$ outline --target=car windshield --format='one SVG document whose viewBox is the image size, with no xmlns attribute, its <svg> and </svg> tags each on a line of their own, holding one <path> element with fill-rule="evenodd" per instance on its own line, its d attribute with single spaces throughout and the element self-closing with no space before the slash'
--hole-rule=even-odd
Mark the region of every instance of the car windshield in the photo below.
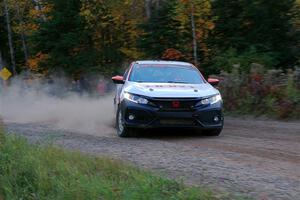
<svg viewBox="0 0 300 200">
<path fill-rule="evenodd" d="M 136 64 L 133 68 L 133 69 L 129 78 L 129 81 L 138 82 L 142 82 L 165 83 L 173 83 L 200 84 L 204 83 L 199 71 L 196 69 L 191 67 L 176 65 L 146 65 Z"/>
</svg>

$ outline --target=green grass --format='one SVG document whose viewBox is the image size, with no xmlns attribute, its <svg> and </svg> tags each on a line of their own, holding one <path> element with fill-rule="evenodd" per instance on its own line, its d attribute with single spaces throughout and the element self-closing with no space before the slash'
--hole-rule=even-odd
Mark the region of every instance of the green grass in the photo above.
<svg viewBox="0 0 300 200">
<path fill-rule="evenodd" d="M 154 175 L 150 173 L 111 159 L 87 155 L 77 152 L 66 151 L 52 146 L 38 146 L 29 144 L 23 139 L 10 136 L 4 136 L 3 131 L 0 130 L 0 200 L 5 199 L 53 199 L 57 200 L 62 199 L 67 200 L 86 199 L 84 200 L 95 199 L 99 200 L 103 199 L 107 200 L 112 199 L 126 199 L 130 200 L 139 199 L 153 199 L 157 200 L 162 199 L 181 199 L 185 200 L 192 199 L 216 199 L 215 195 L 211 192 L 194 187 L 187 187 L 175 181 L 165 179 Z"/>
</svg>

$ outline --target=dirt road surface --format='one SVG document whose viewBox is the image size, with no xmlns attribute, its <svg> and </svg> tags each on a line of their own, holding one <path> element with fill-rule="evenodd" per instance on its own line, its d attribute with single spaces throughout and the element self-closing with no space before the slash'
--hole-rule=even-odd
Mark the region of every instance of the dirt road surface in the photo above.
<svg viewBox="0 0 300 200">
<path fill-rule="evenodd" d="M 237 194 L 256 199 L 300 199 L 300 122 L 294 122 L 290 123 L 284 122 L 259 120 L 251 119 L 240 119 L 227 117 L 223 133 L 221 137 L 206 137 L 190 130 L 158 130 L 146 131 L 138 137 L 125 139 L 117 137 L 111 124 L 99 127 L 99 132 L 91 134 L 76 133 L 69 131 L 53 130 L 50 125 L 42 124 L 20 124 L 7 122 L 7 128 L 9 132 L 24 136 L 32 142 L 39 143 L 53 143 L 69 149 L 74 149 L 93 154 L 109 156 L 128 161 L 141 167 L 149 169 L 159 174 L 182 181 L 188 184 L 207 186 L 218 191 Z"/>
</svg>

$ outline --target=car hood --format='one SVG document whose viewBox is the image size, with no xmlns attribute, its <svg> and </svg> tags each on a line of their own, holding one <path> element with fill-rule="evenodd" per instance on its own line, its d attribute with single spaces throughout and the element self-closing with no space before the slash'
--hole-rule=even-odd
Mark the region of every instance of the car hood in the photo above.
<svg viewBox="0 0 300 200">
<path fill-rule="evenodd" d="M 130 82 L 126 82 L 124 86 L 124 91 L 134 94 L 151 97 L 158 98 L 191 98 L 204 97 L 214 95 L 219 93 L 219 91 L 207 83 L 199 84 L 189 84 L 167 83 L 144 83 Z"/>
</svg>

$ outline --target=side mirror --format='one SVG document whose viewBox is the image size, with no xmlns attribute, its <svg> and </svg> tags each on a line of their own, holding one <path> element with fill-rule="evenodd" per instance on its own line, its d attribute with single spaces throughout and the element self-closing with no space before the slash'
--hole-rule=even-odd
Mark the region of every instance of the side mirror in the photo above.
<svg viewBox="0 0 300 200">
<path fill-rule="evenodd" d="M 208 83 L 209 83 L 213 86 L 217 86 L 219 83 L 219 79 L 212 78 L 208 78 Z"/>
<path fill-rule="evenodd" d="M 112 81 L 116 84 L 124 84 L 125 82 L 123 76 L 114 76 L 113 78 L 112 76 Z"/>
</svg>

